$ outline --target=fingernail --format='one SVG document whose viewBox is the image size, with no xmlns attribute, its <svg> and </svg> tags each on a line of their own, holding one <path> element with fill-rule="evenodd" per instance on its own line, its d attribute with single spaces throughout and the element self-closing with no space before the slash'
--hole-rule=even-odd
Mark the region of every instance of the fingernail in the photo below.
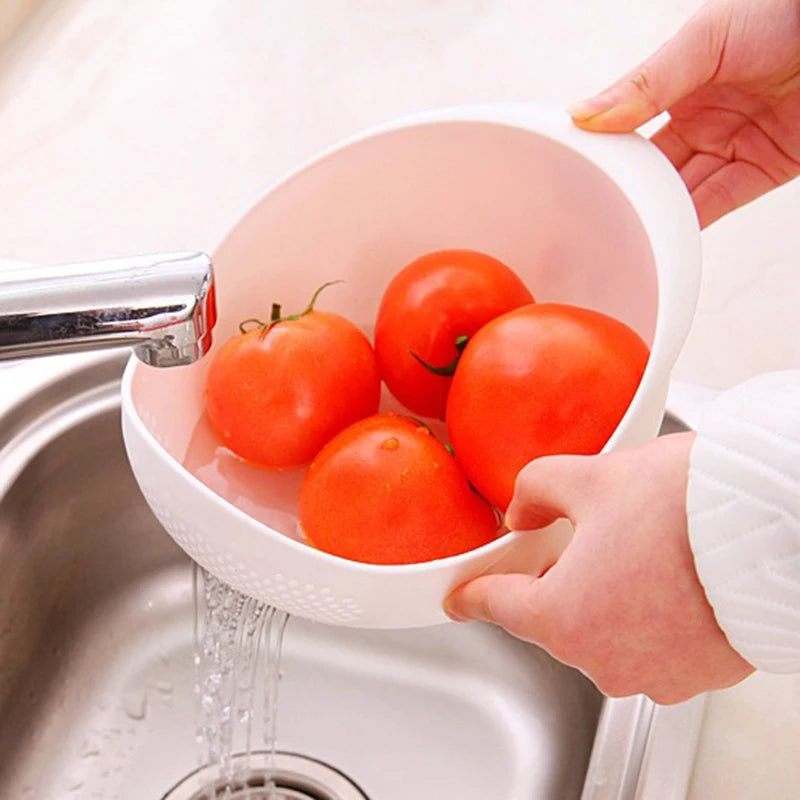
<svg viewBox="0 0 800 800">
<path fill-rule="evenodd" d="M 577 121 L 583 121 L 591 118 L 610 110 L 615 104 L 614 98 L 609 94 L 603 94 L 580 101 L 569 106 L 567 110 L 571 117 Z"/>
<path fill-rule="evenodd" d="M 443 609 L 446 614 L 452 621 L 461 623 L 469 621 L 467 618 L 461 616 L 454 611 L 451 606 L 447 599 L 443 605 Z"/>
</svg>

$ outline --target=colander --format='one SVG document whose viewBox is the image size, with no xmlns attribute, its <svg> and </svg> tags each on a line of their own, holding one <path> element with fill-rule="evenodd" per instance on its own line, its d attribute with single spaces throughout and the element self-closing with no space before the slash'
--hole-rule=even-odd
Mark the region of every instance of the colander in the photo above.
<svg viewBox="0 0 800 800">
<path fill-rule="evenodd" d="M 605 450 L 638 444 L 656 435 L 663 415 L 669 376 L 693 318 L 700 277 L 699 230 L 690 197 L 676 172 L 656 148 L 638 135 L 598 134 L 578 130 L 562 109 L 531 105 L 495 104 L 434 111 L 395 121 L 360 134 L 321 154 L 272 187 L 233 229 L 214 254 L 220 318 L 214 335 L 217 346 L 236 332 L 239 320 L 262 316 L 274 300 L 287 309 L 303 309 L 311 292 L 327 280 L 345 280 L 327 291 L 319 305 L 354 320 L 369 334 L 383 290 L 397 270 L 421 254 L 443 248 L 467 248 L 487 252 L 513 267 L 538 299 L 586 306 L 613 315 L 634 328 L 651 345 L 651 357 L 635 397 Z M 199 564 L 240 591 L 304 618 L 347 626 L 397 628 L 429 625 L 447 621 L 441 602 L 453 587 L 484 572 L 539 571 L 562 552 L 572 532 L 564 521 L 536 533 L 510 532 L 478 550 L 441 560 L 404 566 L 383 566 L 352 562 L 318 551 L 219 496 L 183 465 L 203 413 L 203 389 L 209 358 L 189 367 L 155 371 L 132 357 L 123 380 L 123 433 L 131 466 L 148 504 L 171 536 Z M 277 515 L 291 516 L 299 479 L 278 472 L 270 489 Z"/>
</svg>

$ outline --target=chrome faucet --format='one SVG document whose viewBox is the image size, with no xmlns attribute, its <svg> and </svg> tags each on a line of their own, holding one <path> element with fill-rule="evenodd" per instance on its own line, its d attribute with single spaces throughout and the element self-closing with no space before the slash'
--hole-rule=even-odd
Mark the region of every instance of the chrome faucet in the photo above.
<svg viewBox="0 0 800 800">
<path fill-rule="evenodd" d="M 216 315 L 213 272 L 210 258 L 202 253 L 179 252 L 55 266 L 0 270 L 0 360 L 117 346 L 131 346 L 140 360 L 153 367 L 170 367 L 193 363 L 210 350 Z"/>
</svg>

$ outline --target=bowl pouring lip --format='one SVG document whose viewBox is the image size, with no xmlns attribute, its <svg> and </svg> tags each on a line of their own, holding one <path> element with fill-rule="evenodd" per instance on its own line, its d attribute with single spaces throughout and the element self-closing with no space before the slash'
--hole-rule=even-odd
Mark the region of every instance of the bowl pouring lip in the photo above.
<svg viewBox="0 0 800 800">
<path fill-rule="evenodd" d="M 452 107 L 417 113 L 369 128 L 326 148 L 272 184 L 223 238 L 217 250 L 227 242 L 242 222 L 257 211 L 266 197 L 327 158 L 368 140 L 414 128 L 444 124 L 484 124 L 532 133 L 566 147 L 604 173 L 631 205 L 648 238 L 657 274 L 658 300 L 654 337 L 645 371 L 628 410 L 601 452 L 613 450 L 625 433 L 635 412 L 664 382 L 662 363 L 673 364 L 693 318 L 700 283 L 700 249 L 699 228 L 689 193 L 669 161 L 656 147 L 638 134 L 593 134 L 577 128 L 562 107 L 527 103 L 496 103 Z M 454 571 L 480 560 L 486 568 L 499 559 L 526 532 L 510 531 L 482 547 L 454 556 L 414 564 L 382 565 L 353 561 L 321 551 L 286 536 L 257 521 L 208 488 L 167 452 L 142 420 L 132 400 L 132 380 L 141 363 L 132 354 L 124 373 L 121 387 L 123 418 L 159 459 L 168 461 L 168 467 L 180 470 L 192 488 L 212 502 L 221 502 L 240 523 L 284 546 L 327 561 L 332 566 L 343 566 L 380 577 Z M 666 296 L 662 291 L 670 269 L 684 269 L 679 288 Z M 644 184 L 657 181 L 658 195 L 648 198 Z M 640 179 L 646 171 L 652 181 Z M 680 245 L 674 255 L 676 237 Z"/>
</svg>

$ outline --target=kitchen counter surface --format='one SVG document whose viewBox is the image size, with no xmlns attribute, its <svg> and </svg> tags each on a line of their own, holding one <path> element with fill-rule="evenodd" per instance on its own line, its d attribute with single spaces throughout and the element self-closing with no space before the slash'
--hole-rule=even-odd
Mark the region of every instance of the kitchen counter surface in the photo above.
<svg viewBox="0 0 800 800">
<path fill-rule="evenodd" d="M 411 0 L 364 3 L 357 0 L 305 0 L 293 4 L 255 0 L 168 0 L 127 3 L 122 0 L 17 0 L 9 6 L 19 18 L 34 13 L 0 53 L 0 258 L 46 263 L 177 249 L 213 249 L 226 231 L 270 183 L 320 149 L 368 125 L 425 108 L 469 102 L 530 99 L 562 104 L 594 92 L 650 53 L 700 4 L 696 0 L 535 2 L 523 0 Z M 800 339 L 794 330 L 800 301 L 800 180 L 717 223 L 703 235 L 705 269 L 697 317 L 674 374 L 680 380 L 722 389 L 763 370 L 800 367 Z M 794 798 L 800 790 L 800 677 L 757 674 L 738 686 L 709 697 L 689 798 Z"/>
</svg>

